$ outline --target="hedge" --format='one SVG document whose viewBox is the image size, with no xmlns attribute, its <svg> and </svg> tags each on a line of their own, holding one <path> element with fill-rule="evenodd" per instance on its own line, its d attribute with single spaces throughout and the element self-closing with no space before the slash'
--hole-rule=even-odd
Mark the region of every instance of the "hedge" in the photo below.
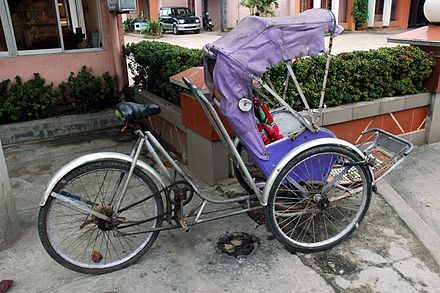
<svg viewBox="0 0 440 293">
<path fill-rule="evenodd" d="M 179 105 L 180 102 L 178 94 L 181 88 L 169 82 L 169 78 L 174 75 L 190 68 L 202 65 L 202 50 L 184 48 L 176 45 L 172 45 L 161 42 L 149 41 L 141 41 L 143 42 L 128 44 L 124 49 L 124 53 L 129 62 L 128 65 L 134 76 L 135 85 L 140 86 L 173 103 Z"/>
<path fill-rule="evenodd" d="M 93 75 L 91 70 L 85 66 L 76 74 L 72 72 L 67 81 L 59 84 L 59 90 L 55 90 L 52 83 L 46 85 L 46 81 L 37 73 L 30 79 L 24 82 L 18 75 L 13 82 L 9 80 L 0 81 L 0 124 L 38 119 L 69 113 L 86 113 L 112 107 L 120 100 L 117 90 L 117 80 L 108 73 L 98 76 Z"/>
<path fill-rule="evenodd" d="M 332 57 L 325 101 L 326 106 L 331 106 L 360 101 L 368 101 L 384 97 L 417 93 L 427 91 L 423 86 L 423 82 L 430 74 L 434 65 L 433 57 L 418 48 L 409 46 L 398 46 L 365 51 L 357 51 L 339 54 Z M 129 61 L 129 67 L 134 75 L 135 84 L 141 86 L 175 104 L 179 105 L 179 87 L 172 85 L 169 81 L 170 77 L 189 68 L 202 65 L 202 50 L 189 49 L 160 42 L 146 41 L 134 44 L 130 44 L 123 50 Z M 315 56 L 297 59 L 293 64 L 294 70 L 305 94 L 310 104 L 314 107 L 318 106 L 325 66 L 325 56 Z M 268 71 L 278 92 L 283 92 L 285 76 L 285 66 L 281 63 Z M 296 109 L 301 110 L 299 95 L 290 81 L 287 100 Z"/>
<path fill-rule="evenodd" d="M 361 101 L 369 101 L 380 98 L 427 92 L 422 82 L 431 74 L 434 63 L 433 57 L 416 47 L 406 46 L 399 46 L 388 48 L 382 48 L 373 50 L 342 53 L 332 57 L 325 100 L 326 106 L 332 106 Z M 298 59 L 293 65 L 294 71 L 311 106 L 318 107 L 326 60 L 324 56 L 314 56 L 316 57 Z M 280 65 L 268 71 L 278 92 L 284 90 L 285 69 Z M 292 82 L 289 82 L 287 101 L 297 109 L 301 109 L 299 96 Z"/>
</svg>

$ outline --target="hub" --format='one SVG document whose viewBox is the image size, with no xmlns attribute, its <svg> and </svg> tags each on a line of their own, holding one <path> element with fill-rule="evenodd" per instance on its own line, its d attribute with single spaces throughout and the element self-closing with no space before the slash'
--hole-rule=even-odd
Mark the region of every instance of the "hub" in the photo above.
<svg viewBox="0 0 440 293">
<path fill-rule="evenodd" d="M 114 224 L 111 222 L 92 216 L 95 218 L 95 222 L 99 229 L 103 231 L 109 231 L 113 229 L 114 228 Z M 110 206 L 106 204 L 99 204 L 93 209 L 96 211 L 105 215 L 109 217 L 111 217 L 113 213 L 113 208 Z"/>
</svg>

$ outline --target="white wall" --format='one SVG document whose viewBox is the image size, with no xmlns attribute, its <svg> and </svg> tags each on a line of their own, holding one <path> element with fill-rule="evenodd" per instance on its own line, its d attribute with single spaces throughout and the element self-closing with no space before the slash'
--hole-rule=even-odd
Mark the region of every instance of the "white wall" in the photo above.
<svg viewBox="0 0 440 293">
<path fill-rule="evenodd" d="M 227 0 L 227 27 L 230 28 L 235 27 L 237 22 L 243 18 L 250 15 L 250 11 L 248 8 L 240 6 L 239 5 L 240 0 Z M 279 8 L 275 10 L 275 16 L 287 16 L 292 14 L 293 10 L 291 6 L 294 6 L 293 1 L 287 0 L 278 0 Z"/>
</svg>

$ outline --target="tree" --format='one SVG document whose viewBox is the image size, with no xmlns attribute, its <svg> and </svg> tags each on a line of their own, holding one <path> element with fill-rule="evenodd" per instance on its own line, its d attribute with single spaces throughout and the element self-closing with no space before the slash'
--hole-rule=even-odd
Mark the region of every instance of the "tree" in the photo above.
<svg viewBox="0 0 440 293">
<path fill-rule="evenodd" d="M 275 14 L 274 10 L 278 8 L 279 6 L 278 2 L 275 0 L 241 0 L 239 4 L 250 9 L 251 15 L 262 16 L 274 16 Z"/>
</svg>

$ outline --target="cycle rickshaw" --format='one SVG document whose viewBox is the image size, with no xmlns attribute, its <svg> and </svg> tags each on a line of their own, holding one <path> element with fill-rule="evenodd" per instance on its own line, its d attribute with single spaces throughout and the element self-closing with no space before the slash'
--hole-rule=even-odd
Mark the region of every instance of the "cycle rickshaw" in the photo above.
<svg viewBox="0 0 440 293">
<path fill-rule="evenodd" d="M 207 84 L 213 93 L 212 98 L 207 98 L 185 77 L 184 82 L 194 94 L 228 151 L 234 164 L 237 178 L 249 194 L 228 198 L 213 197 L 200 191 L 188 174 L 183 171 L 157 140 L 151 132 L 135 127 L 138 139 L 130 155 L 113 152 L 94 153 L 77 158 L 58 171 L 49 183 L 41 202 L 38 225 L 40 238 L 45 249 L 61 265 L 80 272 L 97 274 L 110 272 L 126 267 L 135 262 L 150 248 L 160 231 L 179 228 L 188 231 L 190 226 L 264 208 L 268 228 L 279 241 L 292 251 L 313 252 L 330 248 L 349 236 L 358 226 L 370 204 L 373 185 L 402 161 L 412 151 L 412 144 L 396 136 L 379 129 L 365 130 L 371 136 L 361 148 L 335 137 L 333 133 L 318 126 L 319 117 L 322 113 L 333 38 L 342 31 L 331 12 L 321 9 L 314 9 L 295 16 L 274 18 L 250 17 L 243 19 L 233 31 L 213 43 L 205 46 L 204 66 Z M 292 68 L 292 59 L 320 54 L 327 54 L 326 68 L 318 110 L 311 110 Z M 277 140 L 264 144 L 258 128 L 253 97 L 256 92 L 274 106 L 270 112 L 281 131 Z M 119 118 L 131 125 L 137 125 L 137 121 L 161 112 L 157 106 L 124 102 L 119 104 L 116 111 Z M 284 63 L 287 70 L 284 95 L 277 94 L 266 71 L 280 62 Z M 289 81 L 293 81 L 304 105 L 305 114 L 301 115 L 284 101 Z M 145 147 L 158 166 L 159 172 L 139 159 L 140 152 Z M 218 111 L 225 117 L 237 137 L 234 141 L 226 130 Z M 329 49 L 325 50 L 325 30 L 330 34 Z M 250 167 L 260 170 L 260 177 L 253 176 Z M 200 200 L 192 201 L 194 194 Z M 212 209 L 213 204 L 222 205 Z"/>
</svg>

